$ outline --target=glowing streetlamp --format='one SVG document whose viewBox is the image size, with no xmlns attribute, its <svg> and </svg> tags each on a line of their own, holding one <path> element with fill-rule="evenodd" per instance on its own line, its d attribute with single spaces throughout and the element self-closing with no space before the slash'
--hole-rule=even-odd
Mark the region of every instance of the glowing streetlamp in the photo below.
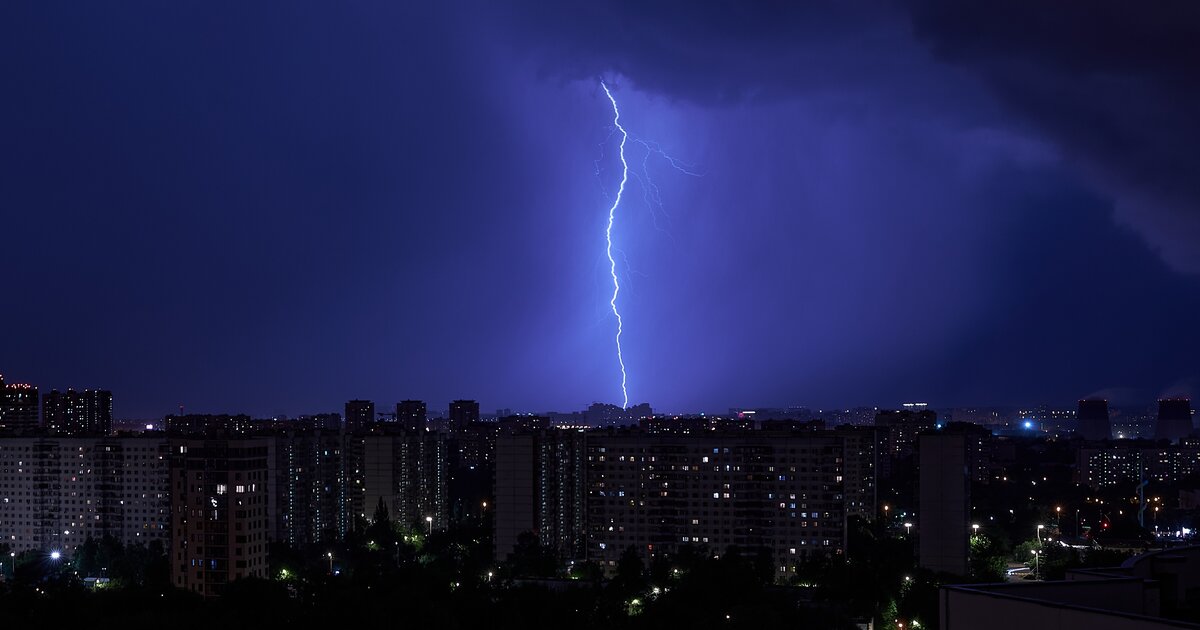
<svg viewBox="0 0 1200 630">
<path fill-rule="evenodd" d="M 1035 565 L 1035 571 L 1034 576 L 1036 580 L 1039 576 L 1039 551 L 1035 549 L 1030 551 L 1034 557 Z"/>
<path fill-rule="evenodd" d="M 1036 530 L 1038 544 L 1040 547 L 1041 543 L 1041 539 L 1040 537 L 1041 531 L 1044 529 L 1044 525 L 1040 524 L 1038 524 Z"/>
<path fill-rule="evenodd" d="M 50 559 L 52 560 L 57 561 L 62 558 L 61 557 L 61 552 L 57 550 L 55 550 L 50 553 Z"/>
<path fill-rule="evenodd" d="M 427 524 L 427 532 L 430 536 L 432 533 L 432 526 L 433 520 L 432 516 L 425 516 L 425 520 Z"/>
<path fill-rule="evenodd" d="M 910 522 L 906 522 L 905 521 L 904 526 L 906 530 L 906 535 L 910 535 L 911 533 L 912 523 Z"/>
<path fill-rule="evenodd" d="M 332 552 L 327 552 L 327 556 L 329 565 L 329 574 L 332 575 L 333 573 L 333 556 Z"/>
<path fill-rule="evenodd" d="M 973 534 L 974 536 L 978 536 L 979 528 L 980 530 L 980 525 L 976 523 L 971 525 Z"/>
</svg>

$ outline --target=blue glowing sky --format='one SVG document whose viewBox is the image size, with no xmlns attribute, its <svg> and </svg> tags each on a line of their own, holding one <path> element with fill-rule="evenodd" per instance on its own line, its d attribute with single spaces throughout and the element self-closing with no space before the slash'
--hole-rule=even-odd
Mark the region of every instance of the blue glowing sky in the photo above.
<svg viewBox="0 0 1200 630">
<path fill-rule="evenodd" d="M 1186 60 L 1200 58 L 1195 5 L 1168 2 L 1132 16 L 1105 2 L 1084 15 L 1030 0 L 1005 5 L 925 0 L 848 9 L 706 8 L 690 3 L 372 3 L 119 3 L 107 6 L 21 1 L 0 7 L 0 56 L 7 85 L 0 103 L 0 264 L 5 272 L 0 373 L 44 388 L 112 388 L 118 417 L 153 417 L 177 409 L 294 414 L 338 409 L 347 398 L 424 399 L 435 409 L 455 398 L 476 398 L 484 409 L 567 410 L 621 399 L 603 228 L 620 173 L 603 79 L 611 87 L 629 132 L 693 166 L 699 178 L 680 173 L 656 154 L 647 163 L 663 205 L 647 204 L 640 179 L 643 145 L 626 146 L 636 174 L 614 219 L 630 399 L 670 411 L 721 410 L 731 406 L 838 405 L 1067 403 L 1094 392 L 1139 405 L 1163 393 L 1191 393 L 1198 381 L 1200 282 L 1199 92 Z"/>
</svg>

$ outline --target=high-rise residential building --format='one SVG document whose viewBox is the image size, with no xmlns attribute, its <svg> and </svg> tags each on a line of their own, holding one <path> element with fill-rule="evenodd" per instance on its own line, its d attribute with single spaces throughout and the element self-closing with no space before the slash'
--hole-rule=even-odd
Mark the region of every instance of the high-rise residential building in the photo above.
<svg viewBox="0 0 1200 630">
<path fill-rule="evenodd" d="M 226 583 L 245 577 L 267 577 L 267 551 L 270 529 L 268 510 L 270 439 L 236 438 L 174 438 L 170 442 L 171 508 L 171 576 L 175 586 L 206 596 L 218 595 Z"/>
<path fill-rule="evenodd" d="M 968 474 L 967 447 L 968 435 L 964 432 L 922 434 L 919 439 L 918 519 L 919 563 L 922 568 L 959 575 L 967 575 L 967 567 L 970 525 L 970 479 Z"/>
<path fill-rule="evenodd" d="M 1075 469 L 1077 482 L 1092 488 L 1121 487 L 1134 487 L 1143 480 L 1161 483 L 1176 484 L 1200 473 L 1200 441 L 1195 438 L 1182 438 L 1178 444 L 1164 445 L 1147 442 L 1119 442 L 1107 445 L 1083 445 L 1078 449 Z"/>
<path fill-rule="evenodd" d="M 1078 432 L 1080 436 L 1087 440 L 1104 440 L 1111 439 L 1112 432 L 1109 414 L 1109 408 L 1107 400 L 1099 399 L 1085 399 L 1078 402 L 1077 420 Z"/>
<path fill-rule="evenodd" d="M 102 436 L 112 432 L 112 393 L 105 390 L 92 390 L 76 391 L 69 388 L 65 393 L 54 390 L 43 395 L 42 402 L 43 425 L 49 432 L 67 435 L 87 436 L 91 435 Z"/>
<path fill-rule="evenodd" d="M 34 430 L 39 426 L 38 397 L 38 388 L 29 384 L 17 383 L 6 383 L 0 375 L 0 431 L 9 432 Z"/>
<path fill-rule="evenodd" d="M 523 533 L 535 533 L 541 544 L 553 548 L 561 558 L 583 560 L 586 556 L 586 433 L 576 429 L 518 428 L 503 430 L 497 438 L 493 519 L 494 535 L 493 542 L 496 561 L 504 561 L 513 550 Z"/>
<path fill-rule="evenodd" d="M 911 408 L 897 411 L 883 409 L 877 413 L 875 419 L 875 426 L 880 429 L 879 478 L 890 478 L 901 463 L 910 461 L 914 454 L 918 436 L 922 433 L 934 429 L 937 424 L 937 413 L 931 410 Z"/>
<path fill-rule="evenodd" d="M 696 435 L 648 434 L 627 429 L 587 434 L 587 556 L 612 575 L 622 554 L 631 546 L 645 561 L 657 554 L 674 554 L 686 545 L 721 553 L 731 546 L 752 554 L 764 550 L 771 556 L 780 579 L 792 576 L 801 560 L 807 556 L 843 553 L 845 546 L 843 440 L 832 436 L 775 434 L 771 432 L 743 432 Z"/>
<path fill-rule="evenodd" d="M 841 425 L 833 430 L 832 434 L 842 438 L 844 450 L 844 486 L 845 510 L 847 518 L 854 516 L 869 520 L 877 517 L 877 482 L 879 439 L 880 430 L 872 426 Z"/>
<path fill-rule="evenodd" d="M 168 542 L 169 533 L 170 489 L 166 438 L 150 436 L 93 437 L 0 437 L 0 540 L 8 544 L 14 552 L 52 550 L 69 555 L 89 538 L 98 539 L 108 535 L 125 544 Z"/>
<path fill-rule="evenodd" d="M 404 400 L 396 404 L 396 422 L 402 426 L 405 430 L 412 432 L 424 431 L 427 427 L 428 420 L 426 403 L 418 400 Z"/>
<path fill-rule="evenodd" d="M 411 432 L 401 431 L 372 434 L 361 437 L 362 461 L 361 518 L 371 519 L 380 501 L 387 507 L 391 520 L 404 526 L 439 529 L 446 527 L 449 521 L 449 457 L 445 435 L 432 432 Z"/>
<path fill-rule="evenodd" d="M 268 511 L 271 541 L 285 543 L 294 548 L 341 539 L 353 530 L 355 517 L 362 512 L 361 438 L 349 433 L 319 428 L 302 427 L 278 432 L 268 438 L 270 448 L 268 496 Z"/>
<path fill-rule="evenodd" d="M 456 400 L 450 403 L 448 418 L 451 432 L 463 430 L 473 423 L 478 422 L 480 418 L 480 409 L 478 401 L 468 400 Z"/>
<path fill-rule="evenodd" d="M 1192 416 L 1192 411 L 1189 399 L 1182 398 L 1164 399 L 1158 401 L 1158 411 L 1155 435 L 1155 439 L 1161 440 L 1165 439 L 1174 442 L 1191 435 L 1193 431 Z"/>
<path fill-rule="evenodd" d="M 354 434 L 360 433 L 375 423 L 375 405 L 373 401 L 365 400 L 350 400 L 345 405 L 345 428 L 347 433 Z"/>
</svg>

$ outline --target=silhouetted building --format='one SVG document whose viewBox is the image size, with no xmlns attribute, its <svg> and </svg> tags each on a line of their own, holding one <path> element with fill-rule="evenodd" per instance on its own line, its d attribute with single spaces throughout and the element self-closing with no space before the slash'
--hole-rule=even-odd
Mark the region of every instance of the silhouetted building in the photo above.
<svg viewBox="0 0 1200 630">
<path fill-rule="evenodd" d="M 294 548 L 302 548 L 306 545 L 342 539 L 352 530 L 355 516 L 362 512 L 361 439 L 349 433 L 309 427 L 277 433 L 270 438 L 268 515 L 271 523 L 271 541 L 286 543 Z"/>
<path fill-rule="evenodd" d="M 1087 440 L 1104 440 L 1111 439 L 1112 433 L 1107 400 L 1097 399 L 1086 399 L 1078 401 L 1077 422 L 1079 435 Z"/>
<path fill-rule="evenodd" d="M 270 439 L 177 439 L 170 440 L 171 507 L 172 539 L 170 559 L 172 582 L 177 587 L 206 596 L 218 595 L 228 582 L 247 577 L 265 578 L 267 574 L 267 550 L 270 531 L 268 511 Z"/>
<path fill-rule="evenodd" d="M 502 432 L 497 441 L 493 521 L 494 533 L 493 542 L 496 561 L 504 561 L 513 550 L 521 534 L 531 533 L 537 536 L 540 544 L 553 548 L 561 558 L 583 560 L 586 552 L 586 433 L 580 430 L 543 429 L 523 431 Z"/>
<path fill-rule="evenodd" d="M 445 528 L 449 521 L 449 457 L 445 435 L 440 433 L 399 431 L 392 434 L 373 434 L 359 438 L 362 442 L 362 518 L 371 519 L 381 498 L 388 509 L 392 521 L 405 526 Z"/>
<path fill-rule="evenodd" d="M 1192 411 L 1189 399 L 1183 398 L 1179 399 L 1164 399 L 1158 401 L 1158 412 L 1155 435 L 1155 439 L 1161 440 L 1166 439 L 1175 442 L 1192 434 L 1193 430 L 1192 421 Z"/>
<path fill-rule="evenodd" d="M 919 436 L 919 491 L 918 508 L 919 566 L 930 570 L 966 576 L 968 572 L 970 498 L 970 480 L 968 475 L 967 448 L 968 436 L 964 433 L 933 433 Z"/>
<path fill-rule="evenodd" d="M 112 432 L 112 393 L 104 390 L 86 390 L 79 392 L 69 388 L 65 393 L 54 390 L 43 395 L 42 404 L 43 425 L 48 431 L 65 435 L 86 436 L 90 435 L 101 436 Z"/>
<path fill-rule="evenodd" d="M 365 400 L 350 400 L 345 405 L 345 428 L 347 433 L 353 434 L 357 434 L 365 430 L 375 422 L 375 405 L 373 401 Z"/>
<path fill-rule="evenodd" d="M 839 426 L 830 433 L 842 439 L 844 450 L 844 494 L 846 517 L 857 516 L 866 519 L 874 519 L 877 514 L 877 482 L 879 438 L 879 429 L 872 426 L 847 425 Z"/>
<path fill-rule="evenodd" d="M 255 429 L 253 420 L 247 415 L 241 414 L 236 415 L 224 414 L 188 414 L 184 415 L 166 415 L 164 424 L 168 434 L 172 436 L 186 436 L 197 437 L 201 436 L 224 437 L 249 436 Z"/>
<path fill-rule="evenodd" d="M 26 431 L 35 429 L 39 426 L 38 397 L 38 388 L 28 384 L 14 383 L 6 384 L 0 375 L 0 431 Z"/>
<path fill-rule="evenodd" d="M 415 400 L 404 400 L 396 404 L 396 422 L 409 431 L 424 431 L 427 427 L 428 420 L 426 402 Z M 476 416 L 478 413 L 478 408 L 476 404 Z"/>
<path fill-rule="evenodd" d="M 450 404 L 448 418 L 451 432 L 459 431 L 464 429 L 474 422 L 478 422 L 480 418 L 479 402 L 471 400 L 455 400 Z"/>
<path fill-rule="evenodd" d="M 638 428 L 647 433 L 668 433 L 684 435 L 718 431 L 737 431 L 754 429 L 754 420 L 742 417 L 698 416 L 649 416 L 638 419 L 637 424 Z M 781 425 L 773 428 L 781 430 L 788 430 L 789 426 Z M 784 423 L 793 421 L 779 421 Z"/>
<path fill-rule="evenodd" d="M 628 425 L 637 423 L 640 419 L 653 416 L 653 411 L 648 403 L 643 403 L 624 408 L 617 405 L 601 403 L 594 403 L 583 413 L 584 423 L 593 427 L 603 427 Z"/>
<path fill-rule="evenodd" d="M 890 478 L 899 463 L 910 460 L 914 454 L 918 435 L 935 428 L 937 424 L 937 413 L 927 409 L 916 410 L 906 409 L 897 411 L 893 410 L 880 410 L 875 417 L 875 426 L 880 429 L 879 468 L 879 478 Z"/>
<path fill-rule="evenodd" d="M 503 434 L 508 433 L 527 432 L 544 430 L 550 428 L 550 419 L 544 416 L 530 415 L 509 415 L 498 420 L 498 433 Z"/>
</svg>

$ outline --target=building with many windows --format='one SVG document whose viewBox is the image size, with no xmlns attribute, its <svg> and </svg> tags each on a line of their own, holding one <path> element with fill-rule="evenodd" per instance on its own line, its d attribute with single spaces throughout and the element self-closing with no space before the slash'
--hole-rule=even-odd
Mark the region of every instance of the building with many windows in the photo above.
<svg viewBox="0 0 1200 630">
<path fill-rule="evenodd" d="M 134 437 L 79 438 L 75 437 L 0 437 L 0 540 L 17 552 L 36 550 L 56 550 L 69 554 L 89 538 L 99 539 L 109 535 L 124 544 L 167 542 L 169 531 L 169 487 L 166 438 L 151 435 Z"/>
<path fill-rule="evenodd" d="M 6 383 L 0 375 L 0 431 L 9 432 L 26 431 L 36 429 L 39 425 L 38 398 L 38 388 L 29 384 L 17 383 Z"/>
<path fill-rule="evenodd" d="M 509 431 L 502 431 L 497 439 L 493 519 L 494 529 L 494 553 L 497 561 L 504 561 L 513 550 L 521 535 L 528 532 L 536 535 L 541 544 L 552 548 L 564 559 L 583 560 L 586 556 L 586 443 L 588 434 L 578 429 L 519 428 Z"/>
<path fill-rule="evenodd" d="M 246 577 L 265 577 L 267 573 L 267 553 L 270 528 L 268 509 L 270 444 L 268 438 L 175 438 L 170 441 L 171 541 L 170 561 L 172 581 L 175 586 L 206 596 L 218 595 L 227 582 Z"/>
<path fill-rule="evenodd" d="M 76 391 L 69 388 L 65 393 L 54 390 L 43 395 L 42 410 L 43 427 L 52 433 L 82 436 L 103 436 L 112 432 L 112 393 L 105 390 L 92 390 Z"/>
<path fill-rule="evenodd" d="M 415 526 L 439 529 L 446 527 L 450 517 L 448 489 L 449 479 L 449 455 L 445 436 L 438 433 L 399 431 L 376 433 L 357 438 L 358 444 L 349 448 L 361 449 L 361 494 L 362 518 L 371 519 L 381 499 L 388 509 L 391 520 L 404 526 Z"/>
<path fill-rule="evenodd" d="M 271 522 L 271 540 L 297 547 L 344 538 L 353 528 L 355 516 L 362 513 L 363 488 L 361 439 L 343 432 L 314 428 L 279 431 L 270 437 L 268 514 Z"/>
<path fill-rule="evenodd" d="M 803 557 L 819 554 L 841 554 L 845 547 L 843 441 L 837 437 L 760 431 L 692 435 L 650 434 L 629 430 L 612 430 L 587 434 L 587 556 L 611 575 L 625 549 L 632 548 L 646 560 L 657 554 L 675 554 L 685 545 L 721 553 L 732 547 L 749 552 L 768 551 L 782 578 L 792 573 Z"/>
<path fill-rule="evenodd" d="M 1162 483 L 1176 483 L 1200 473 L 1200 441 L 1195 438 L 1182 438 L 1178 444 L 1157 443 L 1146 441 L 1123 441 L 1102 445 L 1095 444 L 1082 446 L 1077 450 L 1076 471 L 1078 482 L 1089 487 L 1098 488 L 1135 484 L 1143 480 Z"/>
</svg>

